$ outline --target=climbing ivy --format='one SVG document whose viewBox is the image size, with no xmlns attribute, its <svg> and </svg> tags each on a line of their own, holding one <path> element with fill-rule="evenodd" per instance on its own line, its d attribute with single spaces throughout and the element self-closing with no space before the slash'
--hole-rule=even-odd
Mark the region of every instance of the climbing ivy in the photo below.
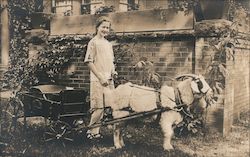
<svg viewBox="0 0 250 157">
<path fill-rule="evenodd" d="M 222 94 L 223 91 L 225 87 L 225 79 L 229 74 L 229 73 L 226 66 L 226 61 L 230 61 L 228 60 L 234 61 L 235 57 L 235 48 L 239 43 L 238 39 L 240 35 L 239 34 L 239 27 L 242 26 L 242 21 L 244 21 L 246 17 L 245 11 L 247 10 L 241 9 L 243 10 L 238 10 L 234 12 L 233 11 L 232 19 L 232 23 L 223 28 L 223 31 L 216 31 L 220 33 L 218 33 L 216 38 L 213 38 L 209 43 L 214 52 L 214 54 L 211 59 L 211 61 L 207 68 L 207 73 L 206 73 L 210 86 L 212 87 L 215 94 Z"/>
<path fill-rule="evenodd" d="M 26 39 L 25 38 L 25 31 L 29 29 L 30 29 L 30 22 L 31 20 L 30 16 L 31 14 L 34 10 L 34 0 L 23 0 L 21 4 L 20 1 L 16 0 L 9 0 L 7 8 L 9 12 L 10 26 L 10 55 L 9 66 L 8 71 L 4 74 L 4 78 L 5 82 L 4 81 L 3 86 L 10 86 L 8 87 L 13 88 L 15 87 L 24 80 L 28 77 L 32 77 L 33 76 L 28 76 L 27 71 L 28 43 Z"/>
</svg>

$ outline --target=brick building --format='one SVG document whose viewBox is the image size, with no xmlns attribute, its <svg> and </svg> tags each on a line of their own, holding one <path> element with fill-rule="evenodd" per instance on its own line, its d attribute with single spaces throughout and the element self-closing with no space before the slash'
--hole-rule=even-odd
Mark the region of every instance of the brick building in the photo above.
<svg viewBox="0 0 250 157">
<path fill-rule="evenodd" d="M 228 21 L 228 3 L 225 1 L 202 1 L 199 7 L 188 12 L 178 11 L 168 7 L 169 1 L 165 0 L 62 0 L 43 0 L 43 13 L 36 14 L 34 19 L 37 19 L 45 14 L 51 14 L 50 26 L 46 31 L 39 25 L 45 21 L 34 20 L 32 33 L 36 32 L 43 31 L 49 34 L 49 38 L 52 38 L 65 35 L 68 36 L 85 36 L 87 41 L 89 34 L 94 34 L 94 21 L 100 15 L 93 15 L 100 7 L 112 5 L 115 12 L 104 14 L 112 20 L 112 26 L 116 38 L 126 37 L 126 40 L 117 40 L 131 46 L 136 57 L 128 59 L 121 61 L 117 66 L 118 73 L 133 82 L 138 83 L 134 74 L 129 68 L 131 62 L 136 62 L 140 58 L 144 57 L 153 62 L 156 72 L 160 74 L 164 82 L 171 84 L 170 78 L 172 78 L 179 74 L 190 73 L 201 74 L 205 74 L 214 52 L 209 43 L 214 37 L 219 37 L 220 31 L 230 26 L 232 22 Z M 249 21 L 244 23 L 240 29 L 241 36 L 237 36 L 238 43 L 235 48 L 234 59 L 227 59 L 225 62 L 229 75 L 225 78 L 225 88 L 223 92 L 220 96 L 219 102 L 209 108 L 208 117 L 208 122 L 212 127 L 221 131 L 225 136 L 230 130 L 234 119 L 239 118 L 240 113 L 249 109 L 249 67 L 250 55 L 249 51 L 250 47 Z M 66 80 L 63 80 L 59 83 L 79 88 L 89 88 L 89 73 L 88 69 L 83 63 L 84 51 L 80 57 L 75 57 L 72 61 L 76 66 L 76 70 L 75 74 Z M 39 50 L 39 46 L 31 45 L 30 50 L 32 55 Z M 209 24 L 208 29 L 200 29 L 204 24 Z M 219 31 L 215 30 L 217 27 Z"/>
</svg>

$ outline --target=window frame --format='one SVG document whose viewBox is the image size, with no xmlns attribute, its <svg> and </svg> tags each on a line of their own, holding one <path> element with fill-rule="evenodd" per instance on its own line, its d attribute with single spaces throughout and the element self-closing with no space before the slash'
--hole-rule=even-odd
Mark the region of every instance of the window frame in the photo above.
<svg viewBox="0 0 250 157">
<path fill-rule="evenodd" d="M 62 14 L 64 16 L 69 16 L 73 15 L 73 0 L 52 0 L 52 12 L 56 14 Z M 70 2 L 70 4 L 60 5 L 58 7 L 57 3 L 61 1 L 62 2 Z M 57 12 L 57 8 L 62 8 L 60 7 L 65 7 L 65 12 L 64 10 L 64 12 Z M 67 10 L 66 8 L 69 7 L 70 7 L 70 10 Z"/>
</svg>

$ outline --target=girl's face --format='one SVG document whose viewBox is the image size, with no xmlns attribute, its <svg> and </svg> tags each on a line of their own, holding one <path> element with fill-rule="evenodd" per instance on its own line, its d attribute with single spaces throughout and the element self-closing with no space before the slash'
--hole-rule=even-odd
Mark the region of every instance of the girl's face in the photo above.
<svg viewBox="0 0 250 157">
<path fill-rule="evenodd" d="M 110 30 L 110 22 L 106 21 L 104 21 L 104 23 L 103 21 L 97 29 L 97 35 L 101 35 L 99 36 L 104 37 L 107 35 L 108 35 L 108 34 Z"/>
</svg>

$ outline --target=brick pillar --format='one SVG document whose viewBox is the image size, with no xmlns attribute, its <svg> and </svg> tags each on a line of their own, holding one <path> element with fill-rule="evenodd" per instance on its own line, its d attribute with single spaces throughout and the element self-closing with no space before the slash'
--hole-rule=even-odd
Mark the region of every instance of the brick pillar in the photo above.
<svg viewBox="0 0 250 157">
<path fill-rule="evenodd" d="M 145 10 L 146 8 L 146 0 L 140 0 L 139 3 L 139 10 Z"/>
<path fill-rule="evenodd" d="M 1 3 L 1 5 L 5 8 L 2 10 L 1 17 L 1 25 L 2 23 L 1 32 L 1 63 L 3 67 L 7 67 L 8 66 L 9 56 L 9 24 L 8 11 L 7 4 L 8 4 L 7 0 L 2 0 Z"/>
<path fill-rule="evenodd" d="M 73 15 L 81 15 L 81 4 L 82 0 L 74 0 L 73 3 Z"/>
<path fill-rule="evenodd" d="M 231 131 L 231 127 L 233 123 L 233 116 L 234 110 L 233 112 L 234 106 L 233 108 L 234 104 L 234 61 L 232 60 L 227 60 L 226 63 L 226 67 L 229 74 L 225 79 L 225 94 L 224 105 L 223 122 L 223 136 L 225 136 Z"/>
<path fill-rule="evenodd" d="M 202 37 L 197 37 L 195 41 L 195 53 L 193 57 L 195 59 L 192 62 L 192 67 L 195 69 L 191 71 L 194 73 L 198 73 L 202 74 L 202 70 L 200 65 L 198 61 L 202 56 L 202 51 L 204 47 L 205 41 L 204 43 L 204 38 Z"/>
</svg>

